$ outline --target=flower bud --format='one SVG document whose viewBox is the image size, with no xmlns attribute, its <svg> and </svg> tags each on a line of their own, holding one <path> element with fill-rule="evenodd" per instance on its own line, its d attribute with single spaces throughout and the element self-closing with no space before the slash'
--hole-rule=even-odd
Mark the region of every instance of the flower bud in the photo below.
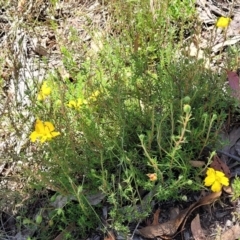
<svg viewBox="0 0 240 240">
<path fill-rule="evenodd" d="M 187 96 L 183 98 L 183 103 L 187 104 L 190 103 L 191 98 L 188 96 Z"/>
<path fill-rule="evenodd" d="M 201 116 L 205 119 L 209 116 L 207 115 L 209 114 L 205 113 Z"/>
<path fill-rule="evenodd" d="M 56 100 L 54 104 L 56 105 L 54 106 L 61 106 L 62 102 L 59 98 L 58 100 Z"/>
<path fill-rule="evenodd" d="M 180 180 L 184 177 L 182 175 L 179 175 L 178 179 Z"/>
<path fill-rule="evenodd" d="M 37 215 L 36 220 L 36 221 L 37 224 L 41 224 L 42 220 L 42 216 L 41 215 Z"/>
<path fill-rule="evenodd" d="M 213 121 L 217 119 L 217 114 L 213 114 L 212 119 Z"/>
<path fill-rule="evenodd" d="M 52 219 L 50 219 L 48 223 L 48 224 L 50 227 L 53 226 L 54 223 Z"/>
<path fill-rule="evenodd" d="M 187 182 L 188 185 L 192 185 L 193 181 L 189 179 Z"/>
<path fill-rule="evenodd" d="M 191 106 L 188 104 L 184 104 L 183 111 L 186 113 L 190 113 L 191 109 Z"/>
<path fill-rule="evenodd" d="M 182 195 L 182 200 L 185 201 L 187 201 L 187 196 L 185 194 L 183 197 Z"/>
</svg>

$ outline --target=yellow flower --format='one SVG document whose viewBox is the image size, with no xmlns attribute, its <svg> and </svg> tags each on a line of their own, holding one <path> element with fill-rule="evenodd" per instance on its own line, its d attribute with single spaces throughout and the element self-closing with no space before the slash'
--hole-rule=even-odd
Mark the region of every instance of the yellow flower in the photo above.
<svg viewBox="0 0 240 240">
<path fill-rule="evenodd" d="M 222 186 L 228 186 L 229 184 L 229 180 L 225 175 L 223 172 L 217 171 L 216 170 L 212 168 L 208 168 L 207 173 L 206 171 L 207 176 L 204 181 L 204 185 L 207 186 L 211 186 L 211 190 L 214 192 L 218 192 L 221 191 Z"/>
<path fill-rule="evenodd" d="M 73 108 L 77 108 L 77 102 L 74 100 L 70 100 L 68 104 L 67 105 L 68 107 Z"/>
<path fill-rule="evenodd" d="M 98 96 L 100 93 L 100 91 L 99 90 L 95 90 L 97 91 L 93 92 L 89 98 L 89 100 L 94 101 L 96 101 Z"/>
<path fill-rule="evenodd" d="M 42 85 L 39 94 L 38 92 L 37 100 L 41 101 L 45 99 L 49 94 L 50 96 L 51 90 L 51 88 L 47 85 L 47 81 L 44 81 Z"/>
<path fill-rule="evenodd" d="M 150 181 L 156 181 L 157 179 L 157 174 L 155 173 L 148 173 L 150 174 L 145 174 L 148 176 Z"/>
<path fill-rule="evenodd" d="M 32 132 L 30 136 L 30 140 L 33 142 L 35 142 L 38 138 L 42 144 L 43 143 L 46 141 L 48 141 L 57 136 L 60 135 L 60 132 L 55 132 L 54 129 L 55 129 L 52 123 L 50 122 L 42 122 L 41 120 L 37 119 L 35 125 L 35 131 Z"/>
<path fill-rule="evenodd" d="M 68 104 L 66 105 L 71 108 L 80 109 L 82 106 L 87 104 L 87 101 L 80 98 L 79 97 L 76 101 L 74 100 L 70 100 Z"/>
<path fill-rule="evenodd" d="M 231 21 L 231 18 L 227 17 L 221 17 L 217 20 L 216 25 L 216 26 L 220 28 L 224 28 L 228 27 Z"/>
</svg>

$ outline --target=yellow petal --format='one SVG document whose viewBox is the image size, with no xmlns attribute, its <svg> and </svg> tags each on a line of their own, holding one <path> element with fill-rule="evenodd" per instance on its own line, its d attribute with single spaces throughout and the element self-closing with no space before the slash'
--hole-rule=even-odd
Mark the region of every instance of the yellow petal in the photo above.
<svg viewBox="0 0 240 240">
<path fill-rule="evenodd" d="M 79 98 L 77 101 L 77 105 L 78 109 L 83 103 L 83 100 Z"/>
<path fill-rule="evenodd" d="M 206 173 L 207 176 L 214 175 L 215 175 L 215 170 L 212 168 L 208 168 L 207 172 Z"/>
<path fill-rule="evenodd" d="M 44 124 L 47 129 L 47 131 L 51 132 L 54 131 L 55 128 L 54 127 L 52 123 L 50 122 L 45 122 Z"/>
<path fill-rule="evenodd" d="M 220 183 L 225 186 L 229 186 L 229 179 L 228 178 L 224 176 L 223 178 L 222 176 Z"/>
<path fill-rule="evenodd" d="M 46 96 L 50 95 L 51 91 L 51 88 L 49 87 L 44 86 L 42 89 L 42 94 Z"/>
<path fill-rule="evenodd" d="M 100 93 L 100 91 L 99 90 L 95 90 L 97 91 L 93 92 L 89 98 L 90 100 L 95 101 L 96 101 L 98 96 Z"/>
<path fill-rule="evenodd" d="M 76 101 L 72 100 L 68 102 L 70 103 L 67 104 L 68 107 L 72 108 L 76 108 L 77 106 L 77 105 Z"/>
<path fill-rule="evenodd" d="M 46 137 L 46 140 L 51 140 L 52 138 L 51 132 L 46 132 L 44 136 Z"/>
<path fill-rule="evenodd" d="M 42 121 L 38 119 L 36 121 L 35 127 L 35 131 L 38 133 L 42 133 L 46 130 L 44 130 L 44 125 Z"/>
<path fill-rule="evenodd" d="M 56 137 L 56 136 L 60 135 L 60 132 L 51 132 L 52 137 Z"/>
<path fill-rule="evenodd" d="M 50 86 L 49 88 L 46 81 L 44 81 L 42 85 L 39 94 L 38 92 L 37 100 L 41 101 L 45 99 L 49 94 L 50 96 L 51 90 Z"/>
<path fill-rule="evenodd" d="M 229 185 L 229 180 L 225 175 L 223 172 L 217 171 L 216 172 L 216 180 L 222 184 L 222 185 L 227 186 Z"/>
<path fill-rule="evenodd" d="M 41 143 L 45 143 L 43 142 L 47 141 L 47 136 L 45 136 L 43 135 L 40 140 Z"/>
<path fill-rule="evenodd" d="M 35 142 L 37 139 L 39 135 L 38 135 L 36 131 L 35 131 L 30 134 L 30 138 L 31 142 Z"/>
<path fill-rule="evenodd" d="M 217 181 L 215 181 L 212 186 L 211 189 L 213 192 L 217 192 L 221 191 L 222 185 Z"/>
<path fill-rule="evenodd" d="M 225 174 L 224 173 L 220 171 L 216 171 L 216 177 L 217 177 L 221 178 L 225 176 Z"/>
<path fill-rule="evenodd" d="M 37 97 L 37 100 L 40 101 L 44 100 L 44 95 L 43 97 L 42 92 L 40 92 Z"/>
<path fill-rule="evenodd" d="M 210 186 L 214 183 L 216 179 L 215 180 L 215 175 L 210 175 L 212 176 L 207 176 L 204 181 L 204 185 L 206 186 Z"/>
</svg>

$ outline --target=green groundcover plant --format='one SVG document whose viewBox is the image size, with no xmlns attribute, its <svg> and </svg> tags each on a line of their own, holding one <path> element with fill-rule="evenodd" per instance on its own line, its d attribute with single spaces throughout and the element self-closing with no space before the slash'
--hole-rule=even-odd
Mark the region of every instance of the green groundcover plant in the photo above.
<svg viewBox="0 0 240 240">
<path fill-rule="evenodd" d="M 193 1 L 171 1 L 150 6 L 147 1 L 124 1 L 123 7 L 126 11 L 120 8 L 121 0 L 109 6 L 111 17 L 118 20 L 117 24 L 112 23 L 113 33 L 106 38 L 101 39 L 103 47 L 90 58 L 85 58 L 79 66 L 74 59 L 74 53 L 66 45 L 61 48 L 65 67 L 74 80 L 62 79 L 57 72 L 49 73 L 36 95 L 32 96 L 35 102 L 32 112 L 37 118 L 30 135 L 31 144 L 35 146 L 34 161 L 37 166 L 34 171 L 25 170 L 30 176 L 30 182 L 35 187 L 49 188 L 62 195 L 75 196 L 79 204 L 77 212 L 74 216 L 76 223 L 88 230 L 84 222 L 93 228 L 92 213 L 97 216 L 103 202 L 94 207 L 87 201 L 87 196 L 100 192 L 105 195 L 104 203 L 110 205 L 109 215 L 111 226 L 118 230 L 127 230 L 122 223 L 142 220 L 151 210 L 150 201 L 154 198 L 158 200 L 184 199 L 186 192 L 203 189 L 203 168 L 195 168 L 190 164 L 190 160 L 203 159 L 204 147 L 209 146 L 213 147 L 218 144 L 218 134 L 225 119 L 230 100 L 223 90 L 224 78 L 205 68 L 205 61 L 187 57 L 182 50 L 184 46 L 184 35 L 192 31 L 194 23 Z M 135 211 L 137 205 L 143 203 L 144 193 L 152 192 L 151 197 L 144 204 L 148 206 L 142 211 Z M 62 212 L 58 209 L 56 214 L 64 216 Z M 56 219 L 53 213 L 52 222 Z M 180 25 L 179 19 L 185 24 Z"/>
</svg>

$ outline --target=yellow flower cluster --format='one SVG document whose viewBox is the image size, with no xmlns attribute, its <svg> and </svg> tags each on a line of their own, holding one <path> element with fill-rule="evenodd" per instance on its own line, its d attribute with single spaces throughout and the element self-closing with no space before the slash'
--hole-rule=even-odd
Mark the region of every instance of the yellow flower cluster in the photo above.
<svg viewBox="0 0 240 240">
<path fill-rule="evenodd" d="M 47 81 L 44 81 L 42 85 L 39 94 L 38 92 L 37 100 L 40 101 L 46 100 L 45 99 L 46 97 L 50 95 L 51 91 L 51 88 L 48 86 Z"/>
<path fill-rule="evenodd" d="M 217 171 L 216 170 L 212 168 L 208 168 L 207 173 L 206 171 L 207 176 L 204 181 L 204 185 L 207 186 L 211 186 L 211 190 L 214 192 L 218 192 L 221 191 L 223 185 L 224 186 L 228 186 L 229 184 L 229 180 L 225 175 L 223 172 Z"/>
<path fill-rule="evenodd" d="M 61 132 L 56 132 L 54 131 L 55 129 L 52 123 L 50 122 L 44 122 L 38 119 L 37 118 L 35 125 L 35 131 L 32 132 L 30 136 L 30 140 L 33 142 L 37 141 L 35 140 L 40 140 L 41 143 L 43 143 L 47 141 L 49 141 L 53 138 L 61 134 L 59 133 Z"/>
<path fill-rule="evenodd" d="M 87 101 L 80 98 L 79 97 L 76 101 L 74 100 L 68 101 L 70 102 L 66 105 L 71 108 L 80 109 L 82 106 L 87 104 Z"/>
<path fill-rule="evenodd" d="M 90 102 L 94 102 L 96 101 L 98 96 L 100 93 L 100 91 L 98 90 L 94 92 L 93 92 L 90 97 L 86 100 L 82 99 L 83 98 L 79 98 L 76 100 L 70 100 L 68 104 L 67 105 L 68 107 L 77 109 L 78 110 L 83 106 L 89 104 Z"/>
<path fill-rule="evenodd" d="M 100 92 L 99 90 L 95 90 L 97 91 L 93 92 L 89 98 L 89 101 L 95 102 L 96 101 L 98 96 L 99 96 Z"/>
<path fill-rule="evenodd" d="M 60 132 L 53 131 L 55 130 L 55 128 L 51 122 L 44 122 L 38 119 L 37 118 L 35 125 L 35 130 L 30 134 L 30 138 L 31 142 L 35 142 L 38 140 L 42 143 L 46 142 L 51 140 L 57 136 L 60 135 Z M 86 105 L 97 100 L 97 98 L 100 93 L 98 90 L 94 92 L 93 92 L 90 97 L 86 100 L 79 98 L 76 100 L 72 100 L 66 105 L 71 108 L 79 109 L 84 105 Z M 48 81 L 43 81 L 41 88 L 37 96 L 37 100 L 39 101 L 43 101 L 44 100 L 50 95 L 52 90 L 49 86 L 47 82 Z"/>
</svg>

